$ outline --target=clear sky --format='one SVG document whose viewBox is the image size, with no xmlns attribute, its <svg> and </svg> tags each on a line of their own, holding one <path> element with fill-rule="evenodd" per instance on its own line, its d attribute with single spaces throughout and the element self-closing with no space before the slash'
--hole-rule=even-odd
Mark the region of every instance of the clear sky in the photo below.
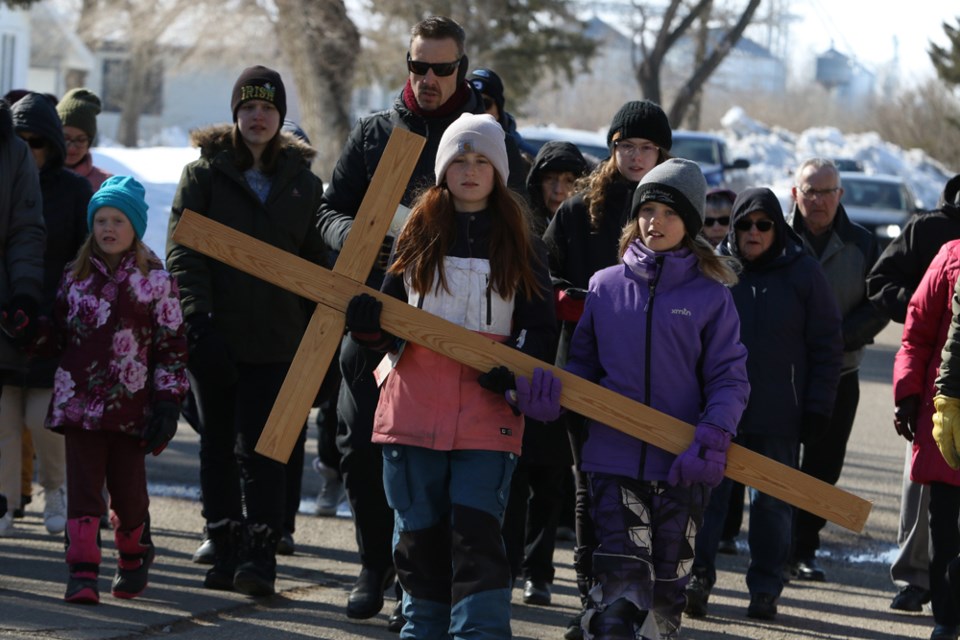
<svg viewBox="0 0 960 640">
<path fill-rule="evenodd" d="M 900 71 L 904 80 L 920 75 L 933 76 L 934 71 L 926 51 L 931 40 L 944 46 L 948 41 L 941 25 L 944 21 L 955 27 L 960 13 L 960 3 L 955 0 L 794 0 L 789 3 L 790 10 L 798 19 L 790 29 L 794 53 L 806 55 L 823 53 L 833 44 L 834 48 L 847 55 L 852 55 L 869 67 L 889 62 L 893 58 L 895 36 L 899 46 Z"/>
</svg>

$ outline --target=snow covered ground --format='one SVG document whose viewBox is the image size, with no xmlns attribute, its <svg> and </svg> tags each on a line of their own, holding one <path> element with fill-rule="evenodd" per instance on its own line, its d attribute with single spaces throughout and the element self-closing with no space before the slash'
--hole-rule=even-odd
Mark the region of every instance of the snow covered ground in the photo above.
<svg viewBox="0 0 960 640">
<path fill-rule="evenodd" d="M 715 132 L 727 139 L 731 158 L 747 158 L 752 165 L 747 170 L 747 184 L 754 186 L 770 186 L 784 199 L 788 197 L 792 173 L 802 159 L 814 156 L 854 158 L 861 161 L 867 173 L 887 173 L 901 176 L 912 189 L 923 208 L 934 208 L 945 181 L 953 175 L 952 171 L 918 149 L 906 150 L 882 140 L 876 133 L 846 134 L 832 127 L 812 128 L 799 133 L 771 127 L 752 119 L 740 108 L 733 108 L 722 119 L 723 129 Z M 147 196 L 149 221 L 145 241 L 161 258 L 165 251 L 165 239 L 170 207 L 183 166 L 199 156 L 198 150 L 187 146 L 187 136 L 182 132 L 168 131 L 164 137 L 184 145 L 131 149 L 109 145 L 93 149 L 95 164 L 114 174 L 133 175 L 145 185 Z"/>
</svg>

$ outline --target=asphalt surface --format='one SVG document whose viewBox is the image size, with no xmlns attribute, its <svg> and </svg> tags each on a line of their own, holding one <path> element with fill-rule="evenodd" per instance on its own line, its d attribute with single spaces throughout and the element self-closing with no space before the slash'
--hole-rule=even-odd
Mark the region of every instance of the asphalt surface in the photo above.
<svg viewBox="0 0 960 640">
<path fill-rule="evenodd" d="M 151 638 L 233 640 L 396 638 L 384 626 L 393 604 L 389 599 L 379 615 L 367 621 L 348 620 L 344 611 L 347 595 L 359 570 L 352 523 L 349 517 L 320 518 L 307 514 L 317 490 L 317 474 L 305 463 L 302 513 L 297 523 L 295 556 L 279 556 L 277 596 L 260 599 L 202 588 L 205 567 L 190 562 L 203 525 L 197 500 L 197 438 L 183 425 L 171 447 L 147 466 L 155 493 L 151 505 L 154 539 L 158 550 L 147 591 L 136 600 L 120 600 L 108 595 L 116 561 L 112 535 L 104 530 L 104 559 L 101 570 L 101 603 L 96 606 L 69 605 L 62 600 L 67 574 L 62 536 L 49 535 L 42 525 L 42 490 L 28 508 L 26 519 L 16 520 L 16 536 L 0 538 L 0 639 L 31 638 L 83 640 Z M 840 486 L 875 503 L 863 533 L 852 533 L 829 523 L 824 532 L 820 562 L 827 573 L 828 583 L 791 582 L 783 593 L 775 622 L 757 622 L 744 617 L 749 599 L 743 577 L 747 564 L 746 533 L 740 535 L 740 555 L 719 557 L 719 575 L 706 619 L 684 619 L 682 638 L 705 640 L 721 638 L 824 638 L 886 640 L 929 637 L 933 624 L 931 614 L 897 615 L 888 608 L 896 589 L 889 580 L 888 567 L 895 544 L 905 443 L 893 432 L 890 384 L 893 356 L 899 343 L 900 325 L 889 326 L 870 349 L 861 374 L 861 401 Z M 523 605 L 519 588 L 513 592 L 513 631 L 515 638 L 562 638 L 566 622 L 578 610 L 570 542 L 560 542 L 556 554 L 557 573 L 552 607 Z M 312 437 L 307 452 L 316 451 Z"/>
</svg>

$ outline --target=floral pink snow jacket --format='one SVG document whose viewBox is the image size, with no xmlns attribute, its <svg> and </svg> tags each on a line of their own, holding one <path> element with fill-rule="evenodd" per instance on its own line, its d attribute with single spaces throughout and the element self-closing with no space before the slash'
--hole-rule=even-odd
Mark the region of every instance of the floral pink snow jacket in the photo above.
<svg viewBox="0 0 960 640">
<path fill-rule="evenodd" d="M 62 358 L 55 374 L 53 394 L 46 421 L 47 427 L 59 432 L 67 428 L 121 432 L 139 436 L 145 426 L 153 405 L 160 400 L 179 403 L 189 388 L 186 373 L 186 340 L 177 285 L 156 256 L 151 253 L 148 273 L 145 277 L 137 268 L 133 251 L 123 257 L 114 273 L 97 257 L 92 258 L 94 269 L 86 279 L 77 281 L 67 266 L 60 284 L 54 310 L 54 336 Z"/>
</svg>

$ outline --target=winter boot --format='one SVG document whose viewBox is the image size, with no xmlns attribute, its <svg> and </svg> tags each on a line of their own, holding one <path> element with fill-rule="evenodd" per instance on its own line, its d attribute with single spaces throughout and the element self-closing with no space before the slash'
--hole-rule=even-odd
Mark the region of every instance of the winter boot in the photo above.
<svg viewBox="0 0 960 640">
<path fill-rule="evenodd" d="M 610 640 L 646 640 L 659 638 L 659 633 L 654 616 L 647 611 L 641 611 L 631 602 L 624 598 L 620 598 L 600 611 L 591 611 L 590 619 L 585 621 L 594 637 Z"/>
<path fill-rule="evenodd" d="M 69 569 L 69 578 L 64 598 L 67 602 L 85 604 L 99 604 L 98 574 L 101 557 L 101 543 L 99 531 L 99 518 L 87 516 L 67 520 L 65 540 L 66 559 Z"/>
<path fill-rule="evenodd" d="M 204 588 L 219 590 L 234 590 L 234 576 L 236 569 L 240 543 L 240 522 L 228 520 L 223 520 L 216 523 L 207 524 L 207 536 L 211 542 L 213 550 L 213 564 L 207 572 L 203 584 Z"/>
<path fill-rule="evenodd" d="M 275 591 L 274 586 L 276 575 L 276 549 L 280 534 L 264 524 L 246 524 L 243 529 L 243 541 L 241 547 L 241 553 L 235 574 L 233 585 L 235 590 L 241 593 L 252 596 L 265 596 L 272 595 Z"/>
<path fill-rule="evenodd" d="M 148 583 L 148 571 L 155 554 L 155 549 L 151 539 L 148 514 L 146 521 L 133 529 L 123 529 L 123 525 L 113 513 L 111 519 L 115 534 L 115 542 L 119 556 L 117 572 L 112 584 L 112 595 L 118 598 L 127 599 L 135 598 L 143 592 Z"/>
</svg>

